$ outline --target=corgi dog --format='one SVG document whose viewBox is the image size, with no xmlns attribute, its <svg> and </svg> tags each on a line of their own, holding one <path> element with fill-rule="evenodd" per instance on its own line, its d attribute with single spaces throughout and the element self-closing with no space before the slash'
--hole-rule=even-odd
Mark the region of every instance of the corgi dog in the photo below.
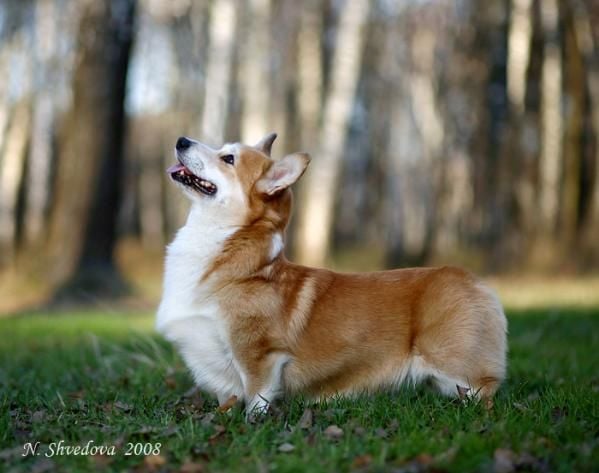
<svg viewBox="0 0 599 473">
<path fill-rule="evenodd" d="M 450 267 L 405 269 L 365 273 L 341 273 L 298 265 L 287 260 L 284 253 L 285 233 L 292 207 L 291 186 L 302 176 L 311 159 L 306 153 L 294 153 L 276 160 L 270 156 L 275 134 L 269 134 L 253 147 L 237 143 L 215 149 L 185 137 L 178 138 L 175 148 L 177 163 L 167 171 L 191 202 L 189 217 L 167 249 L 163 295 L 157 314 L 156 329 L 176 345 L 199 387 L 217 397 L 221 405 L 234 396 L 245 403 L 247 416 L 266 411 L 270 403 L 284 394 L 300 393 L 315 399 L 395 388 L 405 382 L 416 383 L 429 378 L 444 395 L 490 399 L 505 377 L 507 320 L 495 292 L 466 271 Z"/>
</svg>

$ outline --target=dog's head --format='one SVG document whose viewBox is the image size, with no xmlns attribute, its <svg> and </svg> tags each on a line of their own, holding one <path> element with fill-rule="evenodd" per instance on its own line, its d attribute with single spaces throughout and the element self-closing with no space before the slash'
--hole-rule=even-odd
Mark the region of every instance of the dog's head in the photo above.
<svg viewBox="0 0 599 473">
<path fill-rule="evenodd" d="M 171 178 L 180 185 L 184 192 L 192 201 L 194 205 L 201 206 L 202 210 L 212 215 L 225 224 L 241 225 L 265 212 L 270 208 L 290 207 L 289 187 L 298 180 L 305 170 L 310 160 L 306 153 L 294 153 L 277 160 L 270 158 L 272 144 L 277 136 L 273 133 L 265 137 L 253 147 L 239 143 L 227 144 L 217 150 L 197 141 L 184 137 L 178 139 L 175 148 L 178 163 L 167 170 Z"/>
</svg>

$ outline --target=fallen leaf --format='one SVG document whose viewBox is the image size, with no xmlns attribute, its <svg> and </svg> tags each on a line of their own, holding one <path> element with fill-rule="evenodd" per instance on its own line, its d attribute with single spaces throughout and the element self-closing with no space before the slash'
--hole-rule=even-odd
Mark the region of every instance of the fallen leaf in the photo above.
<svg viewBox="0 0 599 473">
<path fill-rule="evenodd" d="M 160 455 L 149 455 L 144 457 L 144 464 L 150 471 L 154 471 L 159 467 L 165 464 L 166 464 L 166 459 L 164 456 Z"/>
<path fill-rule="evenodd" d="M 181 467 L 179 471 L 181 472 L 179 473 L 201 473 L 205 471 L 205 467 L 204 464 L 190 461 L 186 461 Z"/>
<path fill-rule="evenodd" d="M 83 390 L 79 390 L 77 391 L 70 392 L 66 395 L 70 398 L 73 399 L 83 399 L 85 395 L 85 391 Z"/>
<path fill-rule="evenodd" d="M 200 421 L 201 425 L 205 427 L 211 425 L 211 424 L 215 417 L 215 413 L 211 412 L 202 416 Z"/>
<path fill-rule="evenodd" d="M 217 411 L 223 413 L 229 411 L 236 404 L 238 400 L 237 396 L 233 395 L 217 408 Z"/>
<path fill-rule="evenodd" d="M 96 468 L 96 469 L 100 469 L 104 468 L 110 464 L 113 460 L 111 456 L 99 454 L 96 454 L 91 456 L 92 460 L 93 461 Z"/>
<path fill-rule="evenodd" d="M 457 454 L 458 450 L 458 447 L 454 446 L 452 447 L 451 447 L 447 450 L 441 453 L 436 455 L 434 458 L 434 463 L 452 463 Z"/>
<path fill-rule="evenodd" d="M 161 435 L 165 437 L 171 436 L 175 434 L 179 431 L 179 427 L 176 426 L 176 425 L 172 425 L 168 427 L 161 432 Z"/>
<path fill-rule="evenodd" d="M 358 426 L 354 428 L 354 433 L 359 436 L 361 436 L 365 435 L 366 431 L 366 429 L 360 426 Z"/>
<path fill-rule="evenodd" d="M 344 433 L 343 430 L 336 425 L 330 425 L 323 432 L 325 436 L 332 440 L 338 440 L 342 438 Z"/>
<path fill-rule="evenodd" d="M 417 463 L 421 465 L 429 465 L 433 463 L 433 458 L 430 454 L 424 453 L 415 457 L 414 460 Z"/>
<path fill-rule="evenodd" d="M 300 429 L 308 429 L 312 427 L 313 423 L 313 411 L 309 408 L 305 409 L 297 425 Z"/>
<path fill-rule="evenodd" d="M 494 473 L 510 473 L 515 471 L 516 467 L 515 463 L 516 459 L 516 455 L 512 450 L 499 448 L 494 451 L 494 458 L 493 469 Z"/>
<path fill-rule="evenodd" d="M 354 458 L 353 462 L 352 463 L 352 468 L 355 469 L 367 467 L 372 463 L 372 459 L 371 455 L 365 454 L 364 455 L 360 455 Z"/>
<path fill-rule="evenodd" d="M 392 433 L 395 433 L 399 428 L 399 424 L 400 426 L 398 419 L 396 419 L 396 418 L 392 420 L 387 427 L 387 430 Z"/>
<path fill-rule="evenodd" d="M 419 473 L 429 471 L 433 462 L 433 458 L 428 454 L 424 453 L 417 456 L 409 461 L 405 463 L 398 469 L 394 470 L 394 472 L 399 473 Z"/>
<path fill-rule="evenodd" d="M 289 443 L 283 443 L 278 447 L 278 451 L 284 453 L 289 453 L 295 450 L 295 446 Z"/>
<path fill-rule="evenodd" d="M 126 403 L 119 401 L 117 401 L 112 405 L 116 408 L 125 412 L 128 412 L 132 410 L 133 408 L 132 406 Z"/>
<path fill-rule="evenodd" d="M 16 446 L 18 447 L 4 449 L 0 451 L 0 460 L 9 460 L 13 458 L 16 458 L 21 457 L 24 450 L 22 446 Z"/>
<path fill-rule="evenodd" d="M 528 409 L 524 404 L 517 402 L 513 402 L 512 405 L 518 410 L 522 412 L 524 412 L 528 410 Z"/>
<path fill-rule="evenodd" d="M 31 419 L 32 422 L 35 423 L 43 421 L 46 415 L 46 411 L 44 410 L 40 410 L 36 411 L 32 414 Z"/>
<path fill-rule="evenodd" d="M 226 430 L 226 428 L 222 425 L 215 425 L 214 428 L 214 432 L 209 438 L 209 440 L 213 440 L 222 435 Z"/>
<path fill-rule="evenodd" d="M 38 460 L 32 465 L 28 471 L 31 473 L 42 473 L 56 469 L 55 468 L 55 462 L 48 458 L 44 458 L 39 460 Z"/>
<path fill-rule="evenodd" d="M 167 388 L 172 389 L 176 389 L 177 385 L 175 378 L 171 376 L 167 376 L 164 380 L 167 387 Z"/>
</svg>

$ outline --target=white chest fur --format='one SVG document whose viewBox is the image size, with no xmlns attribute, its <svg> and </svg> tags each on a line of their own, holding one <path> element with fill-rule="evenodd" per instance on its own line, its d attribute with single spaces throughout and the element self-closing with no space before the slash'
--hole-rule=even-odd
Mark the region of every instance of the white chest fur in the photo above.
<svg viewBox="0 0 599 473">
<path fill-rule="evenodd" d="M 168 339 L 176 344 L 199 386 L 217 395 L 220 400 L 226 400 L 231 394 L 239 395 L 243 393 L 241 375 L 231 350 L 227 327 L 220 313 L 219 304 L 212 292 L 209 282 L 201 283 L 202 277 L 209 268 L 213 260 L 221 251 L 224 241 L 235 231 L 234 227 L 219 228 L 207 221 L 206 215 L 192 208 L 187 222 L 167 249 L 165 268 L 163 296 L 157 313 L 156 328 Z"/>
</svg>

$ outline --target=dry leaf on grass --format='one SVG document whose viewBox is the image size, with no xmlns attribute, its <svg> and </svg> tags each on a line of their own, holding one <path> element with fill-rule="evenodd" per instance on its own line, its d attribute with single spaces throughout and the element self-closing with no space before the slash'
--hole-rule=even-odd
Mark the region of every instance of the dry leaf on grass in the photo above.
<svg viewBox="0 0 599 473">
<path fill-rule="evenodd" d="M 93 462 L 97 470 L 102 469 L 106 467 L 111 463 L 112 463 L 113 459 L 111 456 L 99 454 L 96 454 L 91 456 Z"/>
<path fill-rule="evenodd" d="M 21 446 L 16 446 L 18 447 L 9 448 L 1 450 L 0 451 L 0 460 L 8 460 L 21 457 L 23 452 L 23 447 Z"/>
<path fill-rule="evenodd" d="M 332 440 L 338 440 L 342 438 L 344 433 L 343 430 L 336 425 L 330 425 L 323 432 L 326 437 Z"/>
<path fill-rule="evenodd" d="M 125 412 L 128 412 L 132 410 L 133 408 L 132 406 L 126 403 L 119 401 L 117 401 L 113 403 L 113 405 L 114 407 Z"/>
<path fill-rule="evenodd" d="M 518 454 L 509 449 L 497 448 L 494 453 L 494 458 L 493 469 L 494 473 L 508 473 L 521 470 L 528 471 L 534 471 L 543 472 L 548 471 L 548 463 L 545 461 L 538 458 L 527 452 L 523 452 Z"/>
<path fill-rule="evenodd" d="M 181 472 L 179 473 L 201 473 L 205 471 L 205 467 L 204 464 L 190 461 L 186 461 L 181 467 L 179 471 Z"/>
<path fill-rule="evenodd" d="M 310 409 L 305 409 L 297 425 L 300 429 L 308 429 L 312 427 L 313 423 L 313 411 Z"/>
<path fill-rule="evenodd" d="M 177 385 L 175 378 L 171 376 L 167 376 L 164 380 L 166 385 L 169 389 L 176 389 Z"/>
<path fill-rule="evenodd" d="M 214 428 L 214 432 L 209 438 L 209 440 L 213 440 L 225 433 L 226 429 L 223 425 L 215 425 Z"/>
<path fill-rule="evenodd" d="M 355 469 L 363 468 L 367 467 L 372 463 L 372 459 L 371 455 L 365 454 L 364 455 L 360 455 L 354 458 L 353 462 L 352 463 L 352 468 Z"/>
<path fill-rule="evenodd" d="M 211 425 L 213 421 L 216 416 L 213 412 L 211 412 L 202 416 L 200 421 L 201 425 L 205 427 Z"/>
<path fill-rule="evenodd" d="M 295 450 L 295 446 L 289 443 L 283 443 L 278 447 L 278 451 L 282 453 L 289 453 Z"/>
<path fill-rule="evenodd" d="M 494 451 L 494 458 L 493 469 L 494 473 L 509 473 L 515 471 L 516 467 L 515 463 L 516 461 L 516 455 L 513 451 L 508 449 L 499 448 Z"/>
<path fill-rule="evenodd" d="M 44 410 L 38 410 L 33 413 L 31 417 L 31 421 L 34 423 L 37 423 L 43 421 L 46 416 L 46 411 Z"/>
<path fill-rule="evenodd" d="M 48 458 L 44 458 L 39 460 L 38 460 L 32 465 L 28 471 L 31 473 L 44 473 L 50 471 L 55 471 L 55 462 Z"/>
<path fill-rule="evenodd" d="M 401 465 L 401 467 L 393 471 L 399 473 L 416 473 L 425 472 L 430 470 L 432 466 L 433 460 L 432 456 L 426 453 L 423 453 Z"/>
<path fill-rule="evenodd" d="M 156 471 L 160 467 L 166 464 L 166 458 L 161 455 L 149 455 L 144 457 L 144 466 L 150 471 Z"/>
<path fill-rule="evenodd" d="M 223 413 L 229 411 L 236 404 L 238 400 L 237 396 L 233 395 L 217 408 L 217 411 Z"/>
</svg>

